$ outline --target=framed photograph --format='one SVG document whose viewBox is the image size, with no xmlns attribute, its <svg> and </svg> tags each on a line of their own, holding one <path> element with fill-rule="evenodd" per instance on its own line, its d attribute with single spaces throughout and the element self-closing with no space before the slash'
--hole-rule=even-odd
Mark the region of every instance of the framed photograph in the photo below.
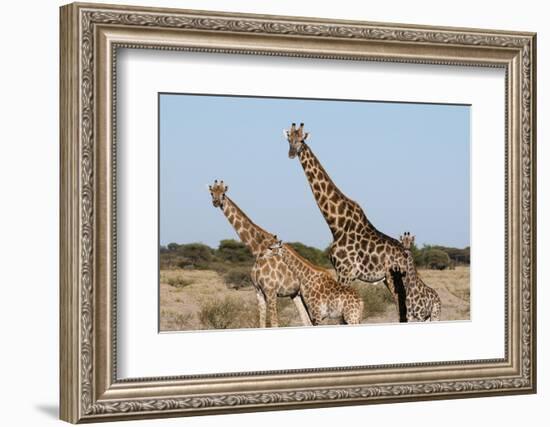
<svg viewBox="0 0 550 427">
<path fill-rule="evenodd" d="M 535 34 L 513 32 L 88 4 L 73 4 L 61 7 L 61 212 L 60 355 L 61 419 L 74 423 L 84 422 L 529 393 L 536 392 L 536 253 Z"/>
</svg>

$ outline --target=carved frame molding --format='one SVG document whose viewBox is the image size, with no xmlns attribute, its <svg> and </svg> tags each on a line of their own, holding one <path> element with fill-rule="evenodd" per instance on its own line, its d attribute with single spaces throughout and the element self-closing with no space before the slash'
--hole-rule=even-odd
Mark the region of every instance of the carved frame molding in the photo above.
<svg viewBox="0 0 550 427">
<path fill-rule="evenodd" d="M 86 4 L 73 4 L 61 7 L 61 83 L 60 87 L 61 183 L 61 331 L 61 419 L 74 422 L 354 404 L 535 392 L 536 386 L 536 272 L 535 99 L 535 34 L 315 19 Z M 372 367 L 341 368 L 263 373 L 225 374 L 188 378 L 148 378 L 124 381 L 116 380 L 116 262 L 116 189 L 113 179 L 116 169 L 116 152 L 113 147 L 116 124 L 116 49 L 121 47 L 308 57 L 320 58 L 503 67 L 507 74 L 507 174 L 506 251 L 507 267 L 506 358 L 497 360 Z M 288 379 L 298 386 L 287 387 Z"/>
</svg>

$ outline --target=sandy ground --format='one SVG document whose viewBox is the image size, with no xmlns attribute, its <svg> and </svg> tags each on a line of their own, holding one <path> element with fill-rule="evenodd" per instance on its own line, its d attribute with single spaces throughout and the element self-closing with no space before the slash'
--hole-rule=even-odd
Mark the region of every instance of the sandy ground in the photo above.
<svg viewBox="0 0 550 427">
<path fill-rule="evenodd" d="M 162 270 L 161 275 L 160 303 L 161 313 L 161 331 L 195 330 L 201 329 L 257 327 L 258 310 L 255 293 L 252 286 L 238 290 L 228 288 L 219 274 L 213 271 L 197 270 Z M 469 289 L 470 275 L 468 267 L 458 267 L 454 270 L 420 270 L 419 274 L 428 285 L 436 289 L 442 301 L 441 321 L 460 320 L 468 320 L 470 316 Z M 373 309 L 365 312 L 363 323 L 384 323 L 397 322 L 397 311 L 394 304 L 389 301 L 389 293 L 382 284 L 369 285 L 358 282 L 353 285 L 360 291 L 365 299 L 369 299 L 373 292 L 382 297 L 382 301 L 371 304 Z M 278 312 L 280 326 L 301 326 L 298 315 L 294 305 L 289 298 L 278 298 Z"/>
</svg>

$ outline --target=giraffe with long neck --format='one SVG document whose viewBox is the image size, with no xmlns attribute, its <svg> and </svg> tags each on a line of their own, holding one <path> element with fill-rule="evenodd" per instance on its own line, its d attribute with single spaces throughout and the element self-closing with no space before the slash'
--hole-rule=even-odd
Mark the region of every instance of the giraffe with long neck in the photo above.
<svg viewBox="0 0 550 427">
<path fill-rule="evenodd" d="M 441 310 L 441 301 L 439 295 L 435 290 L 424 283 L 420 276 L 417 276 L 417 280 L 407 289 L 406 296 L 407 319 L 409 322 L 418 321 L 439 321 Z M 406 232 L 399 238 L 404 248 L 410 268 L 414 268 L 414 259 L 412 253 L 412 248 L 415 238 L 410 232 Z"/>
<path fill-rule="evenodd" d="M 362 321 L 364 304 L 358 293 L 354 288 L 342 285 L 335 280 L 327 270 L 316 266 L 301 256 L 290 246 L 280 241 L 269 246 L 265 253 L 266 258 L 280 257 L 295 275 L 300 283 L 300 292 L 310 317 L 312 324 L 317 327 L 324 318 L 338 319 L 341 324 L 358 324 Z"/>
<path fill-rule="evenodd" d="M 407 321 L 405 294 L 409 284 L 416 282 L 416 268 L 410 268 L 403 247 L 399 241 L 377 230 L 357 203 L 349 198 L 336 186 L 311 149 L 305 142 L 309 135 L 304 129 L 303 123 L 298 127 L 293 123 L 290 129 L 285 132 L 289 147 L 289 158 L 298 157 L 318 206 L 333 236 L 333 241 L 329 250 L 329 257 L 336 271 L 339 283 L 349 284 L 356 279 L 370 283 L 384 281 L 398 308 L 399 320 L 403 322 Z"/>
<path fill-rule="evenodd" d="M 277 302 L 277 297 L 290 297 L 294 302 L 304 326 L 312 325 L 299 293 L 300 287 L 299 281 L 288 267 L 282 260 L 275 258 L 267 258 L 262 255 L 269 246 L 277 242 L 275 236 L 254 223 L 226 194 L 228 186 L 216 180 L 209 188 L 212 199 L 213 206 L 221 209 L 241 240 L 250 251 L 255 259 L 251 272 L 251 278 L 255 288 L 259 312 L 259 327 L 267 327 L 266 317 L 268 317 L 270 327 L 278 327 Z"/>
</svg>

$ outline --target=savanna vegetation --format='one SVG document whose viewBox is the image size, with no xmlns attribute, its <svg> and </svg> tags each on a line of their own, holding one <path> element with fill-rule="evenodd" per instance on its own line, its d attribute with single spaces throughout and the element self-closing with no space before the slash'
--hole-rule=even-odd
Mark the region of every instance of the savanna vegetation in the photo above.
<svg viewBox="0 0 550 427">
<path fill-rule="evenodd" d="M 173 243 L 160 247 L 161 330 L 232 329 L 258 327 L 258 313 L 256 297 L 250 274 L 254 260 L 251 253 L 241 242 L 234 240 L 222 240 L 216 249 L 201 243 L 181 244 Z M 443 303 L 442 320 L 469 319 L 469 248 L 461 249 L 427 245 L 420 248 L 412 247 L 413 255 L 423 280 L 438 291 Z M 358 281 L 352 285 L 357 289 L 365 303 L 365 321 L 371 323 L 397 321 L 396 310 L 389 292 L 383 283 L 367 285 Z M 291 244 L 298 253 L 315 264 L 331 270 L 327 252 L 300 242 L 292 242 Z M 290 298 L 278 298 L 279 326 L 302 326 L 296 309 Z"/>
</svg>

